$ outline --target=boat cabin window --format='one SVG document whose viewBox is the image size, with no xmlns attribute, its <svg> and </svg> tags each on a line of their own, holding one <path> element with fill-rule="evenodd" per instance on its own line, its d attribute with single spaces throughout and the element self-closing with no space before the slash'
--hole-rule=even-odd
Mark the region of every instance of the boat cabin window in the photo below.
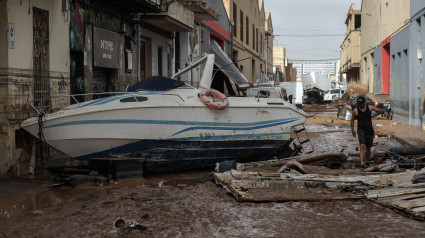
<svg viewBox="0 0 425 238">
<path fill-rule="evenodd" d="M 121 99 L 120 102 L 124 103 L 128 102 L 140 102 L 147 101 L 148 99 L 147 97 L 137 96 L 138 97 L 129 96 L 129 97 Z M 136 100 L 137 98 L 137 101 Z"/>
</svg>

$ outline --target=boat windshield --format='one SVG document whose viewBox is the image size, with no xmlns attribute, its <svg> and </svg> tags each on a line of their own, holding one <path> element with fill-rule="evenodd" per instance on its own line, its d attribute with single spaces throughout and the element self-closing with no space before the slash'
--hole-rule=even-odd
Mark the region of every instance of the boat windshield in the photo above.
<svg viewBox="0 0 425 238">
<path fill-rule="evenodd" d="M 192 87 L 184 83 L 179 80 L 169 78 L 160 76 L 155 76 L 140 81 L 127 89 L 127 92 L 148 91 L 168 91 L 177 88 L 192 88 Z"/>
</svg>

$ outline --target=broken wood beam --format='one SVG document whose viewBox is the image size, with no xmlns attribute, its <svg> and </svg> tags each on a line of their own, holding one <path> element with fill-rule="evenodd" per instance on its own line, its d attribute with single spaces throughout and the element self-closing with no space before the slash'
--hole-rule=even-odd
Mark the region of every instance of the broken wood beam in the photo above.
<svg viewBox="0 0 425 238">
<path fill-rule="evenodd" d="M 276 161 L 269 161 L 271 162 L 265 166 L 281 166 L 285 165 L 288 161 L 295 160 L 300 163 L 304 164 L 313 165 L 317 165 L 322 164 L 327 161 L 333 159 L 337 161 L 342 163 L 347 161 L 347 157 L 344 153 L 338 152 L 334 153 L 327 153 L 308 155 L 302 155 L 291 157 L 286 158 Z"/>
<path fill-rule="evenodd" d="M 420 188 L 410 187 L 412 188 L 406 187 L 397 187 L 393 188 L 388 188 L 377 190 L 369 190 L 367 196 L 368 199 L 375 199 L 393 197 L 411 194 L 416 194 L 425 193 L 425 188 Z"/>
<path fill-rule="evenodd" d="M 299 162 L 295 160 L 290 160 L 292 161 L 289 161 L 278 170 L 277 173 L 281 173 L 289 169 L 294 169 L 300 172 L 305 174 L 307 173 L 303 167 L 303 165 L 299 163 Z"/>
</svg>

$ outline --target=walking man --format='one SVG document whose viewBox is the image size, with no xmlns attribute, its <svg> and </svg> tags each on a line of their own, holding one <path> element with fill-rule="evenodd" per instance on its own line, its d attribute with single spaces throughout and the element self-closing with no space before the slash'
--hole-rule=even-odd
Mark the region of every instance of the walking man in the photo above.
<svg viewBox="0 0 425 238">
<path fill-rule="evenodd" d="M 365 164 L 369 160 L 372 146 L 373 145 L 374 131 L 372 124 L 372 119 L 371 112 L 375 111 L 382 114 L 383 112 L 385 117 L 388 117 L 388 112 L 383 109 L 378 108 L 372 105 L 366 105 L 365 98 L 364 96 L 359 96 L 357 99 L 357 107 L 353 110 L 351 120 L 351 131 L 353 136 L 355 137 L 356 133 L 354 129 L 354 120 L 357 119 L 357 132 L 360 145 L 360 164 L 363 169 Z"/>
</svg>

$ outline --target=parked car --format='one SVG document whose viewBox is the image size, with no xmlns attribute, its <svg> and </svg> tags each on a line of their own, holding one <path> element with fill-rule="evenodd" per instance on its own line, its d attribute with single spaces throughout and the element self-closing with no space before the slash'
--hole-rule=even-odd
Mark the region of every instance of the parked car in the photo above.
<svg viewBox="0 0 425 238">
<path fill-rule="evenodd" d="M 345 91 L 340 88 L 333 88 L 335 89 L 330 89 L 325 92 L 324 98 L 324 102 L 330 102 L 339 99 L 343 95 Z"/>
</svg>

